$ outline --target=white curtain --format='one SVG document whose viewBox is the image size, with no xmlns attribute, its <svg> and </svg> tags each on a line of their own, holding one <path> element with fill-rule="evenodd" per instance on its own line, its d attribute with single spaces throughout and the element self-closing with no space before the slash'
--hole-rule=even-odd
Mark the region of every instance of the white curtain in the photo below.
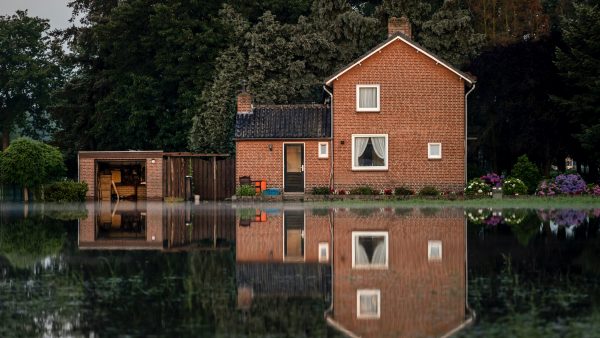
<svg viewBox="0 0 600 338">
<path fill-rule="evenodd" d="M 358 237 L 356 240 L 356 247 L 355 245 L 356 250 L 355 255 L 356 255 L 355 260 L 356 265 L 369 265 L 369 259 L 365 249 L 359 242 Z"/>
<path fill-rule="evenodd" d="M 377 88 L 375 87 L 365 87 L 359 89 L 359 107 L 362 108 L 376 108 L 377 106 Z"/>
<path fill-rule="evenodd" d="M 359 157 L 361 157 L 365 151 L 366 148 L 368 144 L 369 138 L 367 137 L 356 137 L 355 140 L 355 153 L 354 164 L 355 166 L 359 166 Z"/>
<path fill-rule="evenodd" d="M 374 151 L 377 156 L 385 161 L 386 146 L 384 137 L 372 137 L 371 140 Z"/>
<path fill-rule="evenodd" d="M 376 247 L 373 254 L 372 261 L 371 263 L 374 265 L 385 265 L 386 263 L 386 250 L 384 241 L 382 240 Z"/>
</svg>

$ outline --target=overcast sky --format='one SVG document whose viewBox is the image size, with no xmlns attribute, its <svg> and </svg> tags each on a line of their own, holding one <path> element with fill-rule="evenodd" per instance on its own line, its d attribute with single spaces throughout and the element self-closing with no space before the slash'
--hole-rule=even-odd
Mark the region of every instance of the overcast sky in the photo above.
<svg viewBox="0 0 600 338">
<path fill-rule="evenodd" d="M 16 10 L 23 10 L 27 9 L 30 16 L 36 16 L 50 20 L 51 29 L 57 29 L 64 28 L 69 26 L 69 20 L 71 16 L 71 9 L 67 7 L 68 0 L 0 0 L 0 15 L 10 15 L 14 14 Z"/>
</svg>

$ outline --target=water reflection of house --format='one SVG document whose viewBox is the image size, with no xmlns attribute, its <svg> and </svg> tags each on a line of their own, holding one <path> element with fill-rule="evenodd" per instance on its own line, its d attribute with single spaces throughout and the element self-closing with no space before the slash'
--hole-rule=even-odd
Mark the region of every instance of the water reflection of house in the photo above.
<svg viewBox="0 0 600 338">
<path fill-rule="evenodd" d="M 340 329 L 345 329 L 361 337 L 394 337 L 441 336 L 465 322 L 466 290 L 465 262 L 466 256 L 465 223 L 462 212 L 457 210 L 419 211 L 412 212 L 385 210 L 376 212 L 336 211 L 334 225 L 334 269 L 332 323 Z"/>
<path fill-rule="evenodd" d="M 235 211 L 229 208 L 220 208 L 214 205 L 209 208 L 188 204 L 181 204 L 163 205 L 163 203 L 122 201 L 118 203 L 108 201 L 88 205 L 88 217 L 79 221 L 79 249 L 156 250 L 176 251 L 202 249 L 216 249 L 226 247 L 235 241 Z"/>
<path fill-rule="evenodd" d="M 236 231 L 236 277 L 238 288 L 238 307 L 249 309 L 254 297 L 328 297 L 330 286 L 330 272 L 329 257 L 331 237 L 330 219 L 328 211 L 293 209 L 267 211 L 258 209 L 246 209 L 240 211 Z"/>
</svg>

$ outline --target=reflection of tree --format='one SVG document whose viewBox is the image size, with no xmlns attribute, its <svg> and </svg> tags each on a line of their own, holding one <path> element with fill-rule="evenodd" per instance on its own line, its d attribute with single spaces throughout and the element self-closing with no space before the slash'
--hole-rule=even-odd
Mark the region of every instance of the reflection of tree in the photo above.
<svg viewBox="0 0 600 338">
<path fill-rule="evenodd" d="M 47 218 L 35 217 L 31 218 L 20 219 L 10 222 L 4 223 L 0 223 L 0 254 L 6 257 L 14 267 L 23 268 L 31 266 L 46 257 L 51 256 L 56 256 L 60 251 L 66 239 L 66 233 L 62 222 Z"/>
</svg>

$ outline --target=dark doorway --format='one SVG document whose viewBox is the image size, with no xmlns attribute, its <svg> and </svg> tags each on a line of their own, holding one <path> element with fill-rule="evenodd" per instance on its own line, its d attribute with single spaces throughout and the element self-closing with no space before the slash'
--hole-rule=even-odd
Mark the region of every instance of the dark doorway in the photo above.
<svg viewBox="0 0 600 338">
<path fill-rule="evenodd" d="M 284 192 L 304 192 L 304 144 L 284 144 Z"/>
</svg>

